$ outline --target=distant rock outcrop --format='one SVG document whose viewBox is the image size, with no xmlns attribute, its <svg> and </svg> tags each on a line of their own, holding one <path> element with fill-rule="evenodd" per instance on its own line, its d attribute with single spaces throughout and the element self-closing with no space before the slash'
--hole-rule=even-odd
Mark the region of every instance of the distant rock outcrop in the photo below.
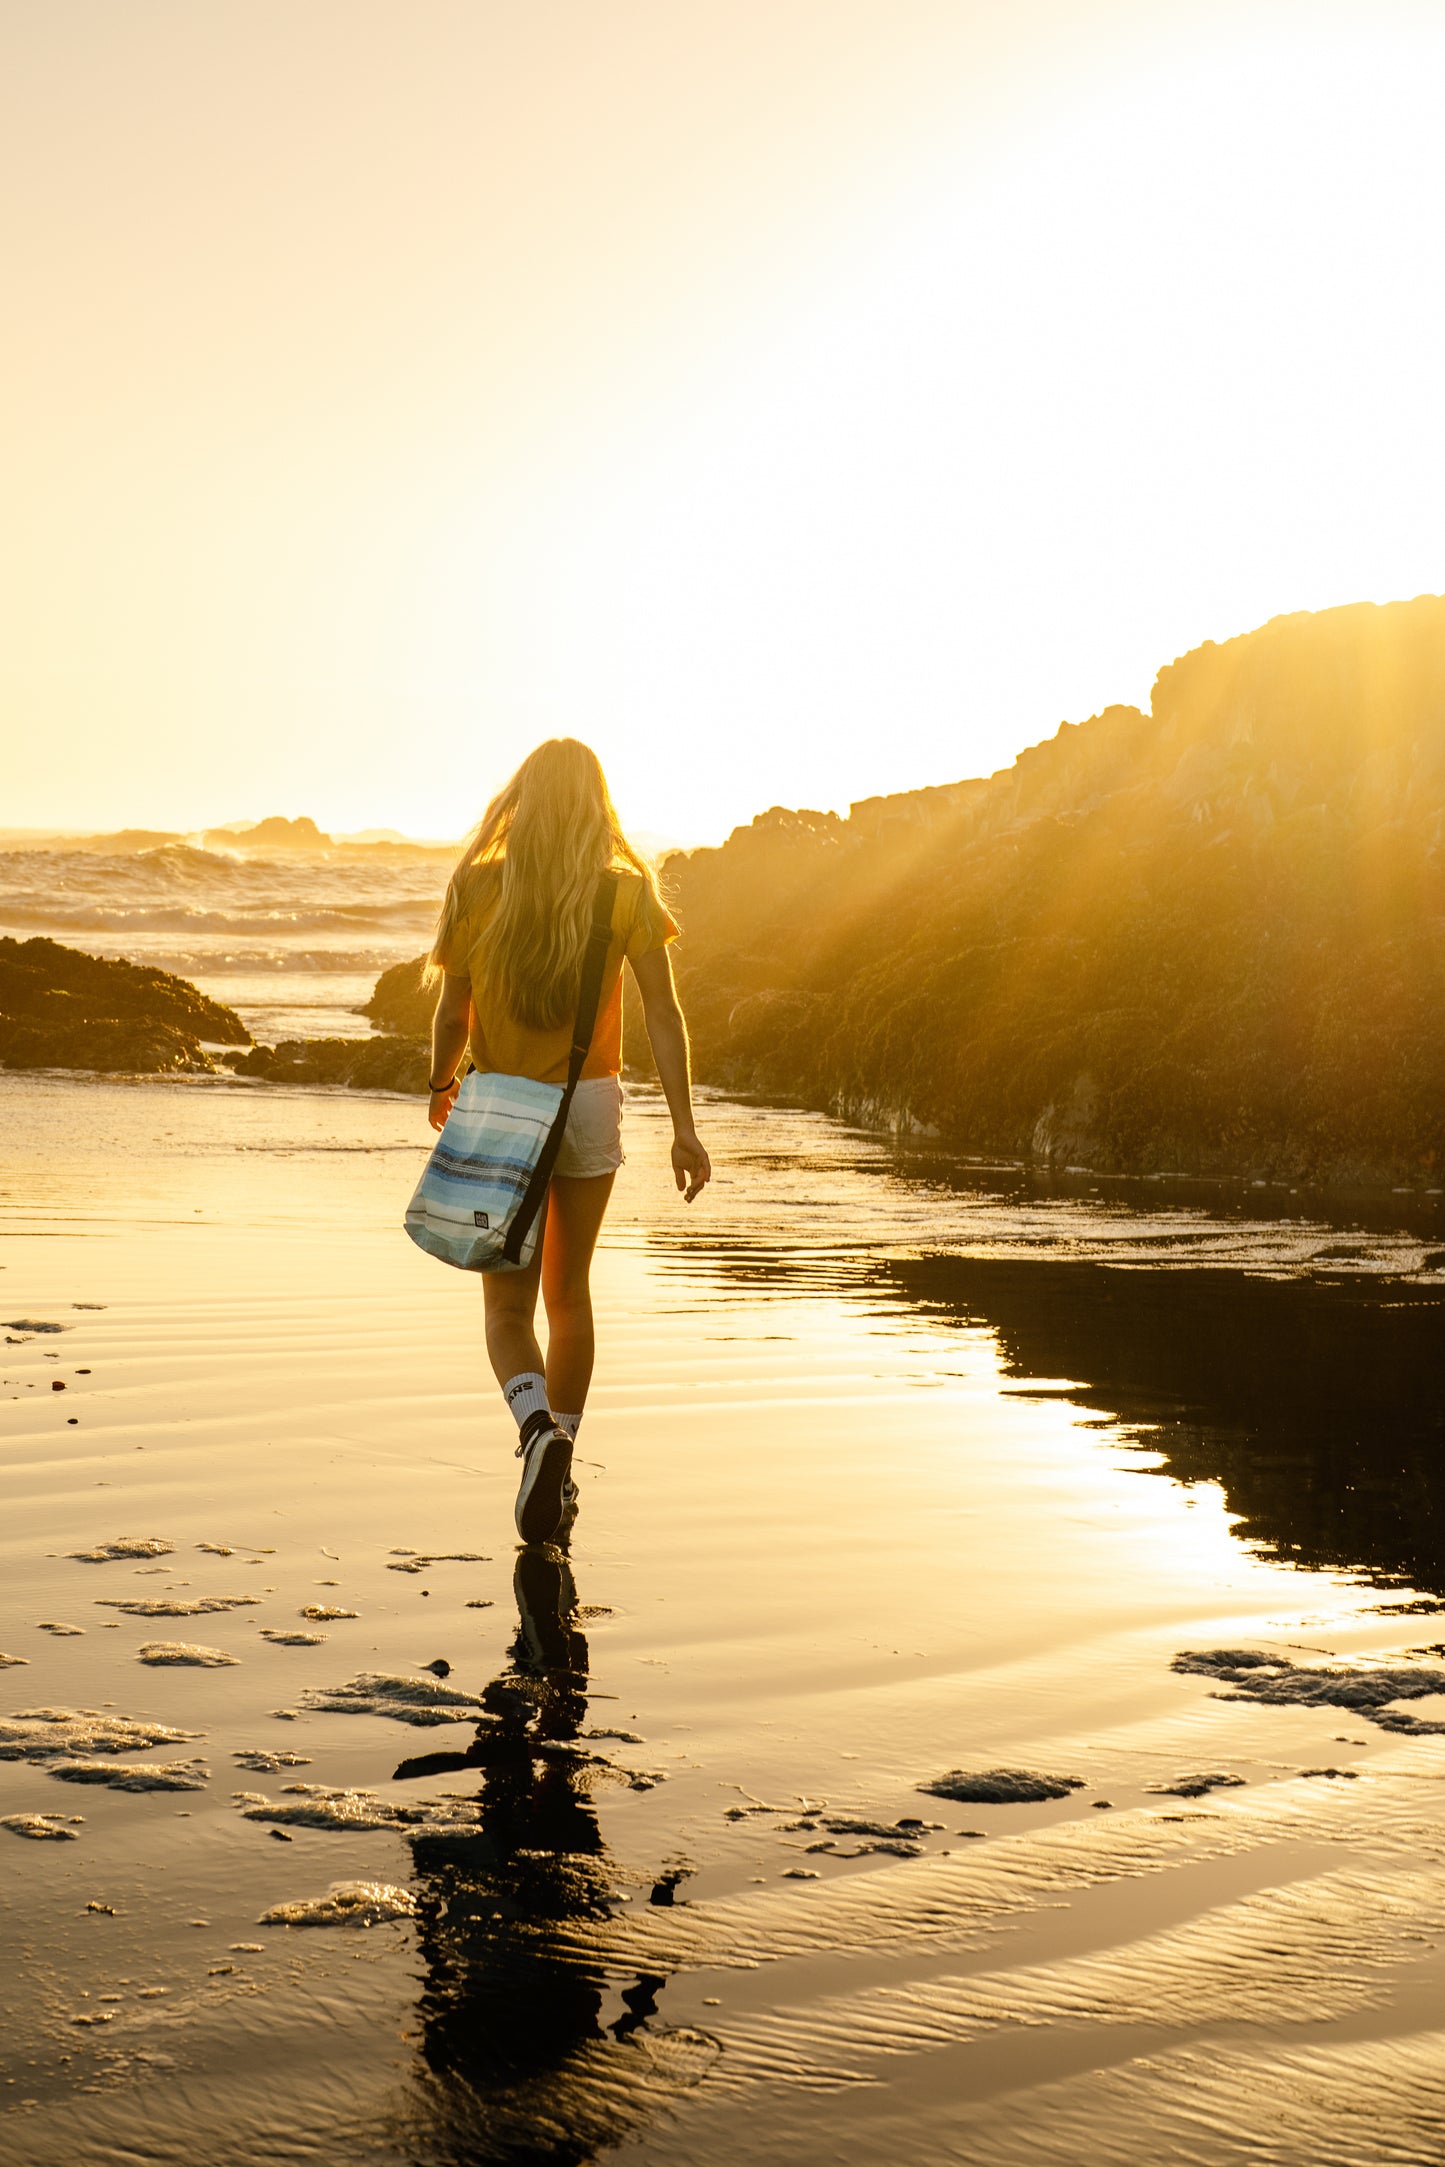
<svg viewBox="0 0 1445 2167">
<path fill-rule="evenodd" d="M 215 1065 L 201 1044 L 250 1046 L 251 1036 L 233 1010 L 203 995 L 188 981 L 154 968 L 94 957 L 41 937 L 21 942 L 0 937 L 0 1065 L 17 1069 L 64 1067 L 115 1073 L 149 1073 L 171 1069 L 209 1069 Z"/>
<path fill-rule="evenodd" d="M 255 823 L 238 823 L 231 826 L 207 831 L 202 838 L 203 846 L 247 850 L 317 852 L 332 848 L 332 838 L 319 829 L 313 819 L 308 816 L 289 818 L 277 815 Z"/>
<path fill-rule="evenodd" d="M 46 837 L 26 846 L 58 853 L 82 852 L 97 855 L 134 855 L 173 846 L 186 840 L 179 831 L 128 828 L 94 835 Z"/>
</svg>

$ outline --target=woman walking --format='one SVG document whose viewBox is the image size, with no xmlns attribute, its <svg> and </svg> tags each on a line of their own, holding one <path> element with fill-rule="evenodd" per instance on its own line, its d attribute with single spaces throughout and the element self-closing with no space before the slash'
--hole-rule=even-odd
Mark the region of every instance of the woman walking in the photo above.
<svg viewBox="0 0 1445 2167">
<path fill-rule="evenodd" d="M 598 912 L 606 938 L 596 1018 L 547 1192 L 542 1233 L 528 1265 L 483 1276 L 487 1354 L 518 1426 L 522 1475 L 514 1517 L 524 1543 L 549 1540 L 578 1501 L 569 1469 L 595 1359 L 589 1268 L 617 1169 L 621 1164 L 621 970 L 625 959 L 634 973 L 660 1081 L 673 1121 L 672 1163 L 677 1187 L 690 1204 L 711 1176 L 693 1121 L 686 1028 L 675 991 L 667 945 L 677 932 L 646 862 L 622 835 L 597 756 L 575 739 L 553 739 L 536 748 L 489 806 L 450 880 L 430 964 L 442 981 L 433 1023 L 429 1120 L 440 1132 L 455 1103 L 464 1051 L 478 1071 L 556 1085 L 566 1082 L 584 963 Z M 549 1329 L 545 1362 L 533 1325 L 539 1283 Z"/>
</svg>

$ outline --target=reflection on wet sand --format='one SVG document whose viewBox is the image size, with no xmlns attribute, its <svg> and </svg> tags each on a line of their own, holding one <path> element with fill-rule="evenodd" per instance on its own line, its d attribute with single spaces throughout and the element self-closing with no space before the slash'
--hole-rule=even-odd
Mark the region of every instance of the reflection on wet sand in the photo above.
<svg viewBox="0 0 1445 2167">
<path fill-rule="evenodd" d="M 1173 1480 L 1219 1483 L 1242 1538 L 1310 1568 L 1358 1570 L 1382 1582 L 1445 1591 L 1445 1289 L 1391 1279 L 1268 1279 L 1227 1270 L 1148 1272 L 1092 1264 L 937 1256 L 885 1265 L 880 1278 L 901 1303 L 936 1320 L 987 1326 L 996 1334 L 1006 1375 L 1061 1381 L 1047 1390 L 1131 1426 Z"/>
<path fill-rule="evenodd" d="M 422 2076 L 410 2138 L 428 2160 L 581 2162 L 640 2127 L 676 2089 L 703 2074 L 714 2048 L 702 2035 L 652 2029 L 664 1977 L 643 1971 L 621 1987 L 619 2015 L 603 2022 L 609 1982 L 600 1963 L 588 1960 L 575 1929 L 613 1917 L 617 1882 L 589 1792 L 605 1770 L 580 1741 L 588 1711 L 589 1656 L 570 1562 L 562 1549 L 548 1545 L 520 1550 L 513 1575 L 519 1622 L 508 1665 L 480 1695 L 485 1714 L 466 1750 L 413 1756 L 396 1768 L 396 1781 L 479 1770 L 477 1833 L 420 1837 L 414 1844 L 419 1952 L 425 1969 L 420 1998 Z M 667 1877 L 654 1884 L 659 1902 L 672 1900 Z"/>
</svg>

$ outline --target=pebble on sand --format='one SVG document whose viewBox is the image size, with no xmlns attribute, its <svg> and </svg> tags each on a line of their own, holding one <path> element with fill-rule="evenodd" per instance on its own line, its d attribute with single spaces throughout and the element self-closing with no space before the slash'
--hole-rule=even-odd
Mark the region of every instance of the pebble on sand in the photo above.
<svg viewBox="0 0 1445 2167">
<path fill-rule="evenodd" d="M 0 1651 L 0 1669 L 18 1666 L 28 1666 L 29 1659 L 6 1653 Z"/>
</svg>

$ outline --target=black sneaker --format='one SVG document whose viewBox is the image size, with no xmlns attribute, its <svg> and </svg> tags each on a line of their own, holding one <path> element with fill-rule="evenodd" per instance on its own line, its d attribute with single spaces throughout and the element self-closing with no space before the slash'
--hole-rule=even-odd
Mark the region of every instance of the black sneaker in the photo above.
<svg viewBox="0 0 1445 2167">
<path fill-rule="evenodd" d="M 565 1487 L 570 1477 L 572 1442 L 566 1432 L 555 1426 L 549 1415 L 540 1411 L 529 1416 L 523 1426 L 516 1455 L 525 1462 L 515 1505 L 515 1524 L 523 1543 L 546 1542 L 554 1536 L 563 1516 Z"/>
</svg>

